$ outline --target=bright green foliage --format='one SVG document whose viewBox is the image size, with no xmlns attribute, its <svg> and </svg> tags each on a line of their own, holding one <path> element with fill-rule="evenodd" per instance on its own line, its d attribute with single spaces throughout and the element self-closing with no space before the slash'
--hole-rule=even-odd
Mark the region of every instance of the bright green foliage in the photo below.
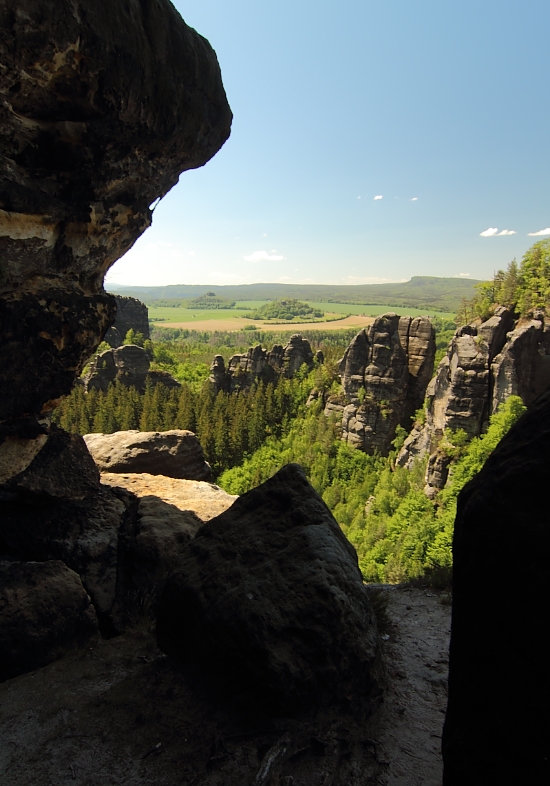
<svg viewBox="0 0 550 786">
<path fill-rule="evenodd" d="M 451 483 L 433 502 L 423 492 L 426 462 L 418 462 L 410 471 L 393 465 L 394 454 L 386 459 L 367 455 L 352 448 L 338 438 L 336 425 L 322 414 L 319 403 L 313 404 L 305 416 L 294 421 L 286 434 L 279 438 L 269 437 L 263 446 L 240 466 L 228 470 L 221 475 L 218 482 L 230 493 L 242 494 L 272 476 L 276 471 L 289 462 L 297 462 L 303 466 L 313 486 L 319 492 L 358 553 L 360 566 L 366 580 L 372 582 L 398 582 L 429 575 L 448 578 L 452 565 L 452 536 L 456 507 L 456 499 L 460 490 L 481 468 L 487 457 L 525 409 L 519 398 L 512 396 L 492 419 L 487 433 L 467 444 L 463 431 L 449 432 L 445 438 L 458 459 L 454 465 Z"/>
<path fill-rule="evenodd" d="M 306 303 L 293 299 L 288 299 L 284 300 L 277 300 L 266 304 L 256 311 L 250 313 L 246 318 L 258 319 L 292 320 L 299 317 L 302 322 L 304 318 L 310 318 L 323 319 L 324 313 L 322 310 L 316 309 Z"/>
<path fill-rule="evenodd" d="M 550 309 L 550 238 L 536 243 L 526 252 L 519 268 L 515 259 L 510 263 L 506 271 L 500 270 L 496 273 L 492 281 L 479 283 L 476 287 L 477 292 L 473 299 L 462 301 L 457 317 L 459 324 L 470 322 L 477 317 L 487 319 L 493 312 L 496 305 L 504 305 L 523 316 L 533 309 Z"/>
<path fill-rule="evenodd" d="M 135 345 L 143 347 L 145 342 L 145 336 L 140 332 L 135 332 L 132 328 L 127 332 L 123 342 L 124 345 Z"/>
</svg>

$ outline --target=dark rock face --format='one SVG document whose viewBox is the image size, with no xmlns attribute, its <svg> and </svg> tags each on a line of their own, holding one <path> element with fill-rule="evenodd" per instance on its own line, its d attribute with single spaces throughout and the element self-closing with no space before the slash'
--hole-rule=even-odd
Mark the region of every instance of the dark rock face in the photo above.
<svg viewBox="0 0 550 786">
<path fill-rule="evenodd" d="M 548 497 L 550 478 L 550 392 L 546 393 L 531 406 L 489 457 L 481 472 L 464 488 L 459 497 L 453 547 L 453 601 L 449 680 L 449 700 L 443 738 L 444 786 L 485 786 L 489 784 L 547 784 L 550 780 L 550 724 L 548 720 L 548 697 L 550 693 L 548 662 L 550 576 L 545 559 L 550 550 L 550 527 Z"/>
<path fill-rule="evenodd" d="M 157 621 L 157 633 L 160 649 L 180 660 L 202 670 L 223 689 L 239 693 L 268 711 L 293 712 L 308 705 L 336 701 L 361 701 L 375 689 L 379 680 L 379 641 L 375 620 L 362 580 L 354 550 L 298 465 L 289 465 L 264 484 L 239 498 L 226 512 L 202 526 L 184 550 L 175 572 L 168 580 L 160 600 Z"/>
<path fill-rule="evenodd" d="M 94 605 L 103 630 L 110 633 L 115 621 L 120 619 L 120 610 L 116 608 L 119 535 L 124 521 L 125 506 L 111 490 L 100 489 L 93 497 L 79 501 L 44 500 L 39 503 L 24 496 L 14 494 L 0 501 L 0 517 L 2 524 L 0 535 L 0 554 L 11 559 L 38 561 L 60 560 L 79 576 Z"/>
<path fill-rule="evenodd" d="M 385 456 L 389 452 L 398 425 L 407 426 L 412 415 L 422 404 L 426 388 L 432 374 L 435 351 L 435 332 L 429 319 L 421 317 L 414 319 L 390 313 L 377 318 L 369 329 L 361 330 L 348 346 L 340 365 L 340 372 L 345 398 L 344 402 L 328 399 L 326 415 L 342 410 L 342 439 L 370 454 L 376 450 Z"/>
<path fill-rule="evenodd" d="M 16 562 L 0 561 L 0 680 L 5 680 L 47 664 L 58 658 L 63 651 L 85 645 L 99 636 L 96 614 L 78 575 L 60 561 L 53 560 L 45 562 Z"/>
<path fill-rule="evenodd" d="M 99 490 L 99 472 L 81 436 L 68 433 L 52 425 L 45 445 L 25 470 L 11 478 L 7 484 L 0 485 L 0 489 L 30 496 L 36 495 L 59 499 L 81 500 L 92 496 Z"/>
<path fill-rule="evenodd" d="M 152 587 L 136 586 L 129 565 L 138 503 L 131 494 L 100 489 L 97 471 L 82 441 L 50 427 L 49 414 L 70 388 L 115 318 L 115 299 L 103 291 L 103 275 L 151 223 L 150 205 L 169 191 L 183 171 L 204 165 L 229 137 L 231 118 L 216 57 L 207 41 L 186 25 L 168 0 L 57 0 L 0 0 L 0 316 L 0 555 L 8 560 L 39 560 L 40 566 L 9 567 L 0 575 L 2 615 L 8 626 L 0 647 L 8 675 L 15 657 L 23 671 L 54 659 L 56 651 L 65 646 L 64 629 L 97 630 L 87 617 L 90 595 L 104 633 L 120 631 L 128 598 L 149 593 Z M 125 360 L 132 347 L 125 347 L 120 364 L 113 363 L 116 378 L 131 378 L 134 372 Z M 121 316 L 134 307 L 126 298 L 121 304 Z M 70 641 L 85 640 L 88 633 L 69 636 Z M 74 579 L 81 589 L 64 592 Z M 34 620 L 32 609 L 43 616 Z"/>
<path fill-rule="evenodd" d="M 84 439 L 95 462 L 101 471 L 119 473 L 144 473 L 191 480 L 208 480 L 211 474 L 210 466 L 205 460 L 202 448 L 195 434 L 185 430 L 173 430 L 162 432 L 142 432 L 134 430 L 116 432 L 112 434 L 86 434 Z"/>
<path fill-rule="evenodd" d="M 150 335 L 147 306 L 136 298 L 115 295 L 116 307 L 116 312 L 115 323 L 107 332 L 104 339 L 107 342 L 114 348 L 121 346 L 129 330 L 133 329 L 135 333 L 141 333 L 145 339 L 149 339 Z"/>
<path fill-rule="evenodd" d="M 106 350 L 95 357 L 83 381 L 86 392 L 92 389 L 100 390 L 106 393 L 111 383 L 119 382 L 127 387 L 134 387 L 142 393 L 148 380 L 153 384 L 160 383 L 172 388 L 180 387 L 180 383 L 167 372 L 161 371 L 150 371 L 150 361 L 149 356 L 143 348 L 135 345 L 125 345 L 111 350 Z"/>
<path fill-rule="evenodd" d="M 69 393 L 74 380 L 114 319 L 115 301 L 102 290 L 104 273 L 127 250 L 151 223 L 150 203 L 166 194 L 183 171 L 204 165 L 217 151 L 229 136 L 231 114 L 224 92 L 216 56 L 207 41 L 186 25 L 168 0 L 132 2 L 97 0 L 60 0 L 53 5 L 45 0 L 0 0 L 0 94 L 0 254 L 2 261 L 0 290 L 0 421 L 41 418 L 54 408 L 60 397 Z"/>
<path fill-rule="evenodd" d="M 293 334 L 285 348 L 280 345 L 274 345 L 270 351 L 265 350 L 259 344 L 250 348 L 246 354 L 237 354 L 231 357 L 227 369 L 222 355 L 216 355 L 210 369 L 210 381 L 218 390 L 223 390 L 227 392 L 250 388 L 258 380 L 265 382 L 275 382 L 280 375 L 291 379 L 304 363 L 310 370 L 313 366 L 313 354 L 309 341 L 298 334 Z"/>
</svg>

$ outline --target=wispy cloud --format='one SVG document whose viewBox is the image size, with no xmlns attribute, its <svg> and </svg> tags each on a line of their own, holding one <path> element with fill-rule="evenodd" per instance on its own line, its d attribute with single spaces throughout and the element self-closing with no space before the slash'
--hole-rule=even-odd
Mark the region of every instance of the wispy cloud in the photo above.
<svg viewBox="0 0 550 786">
<path fill-rule="evenodd" d="M 256 251 L 249 255 L 242 258 L 248 262 L 271 261 L 279 261 L 285 259 L 285 257 L 281 255 L 276 255 L 270 254 L 266 250 Z"/>
<path fill-rule="evenodd" d="M 412 197 L 410 201 L 418 201 L 418 197 L 414 197 L 413 199 Z"/>
<path fill-rule="evenodd" d="M 547 229 L 543 229 L 536 232 L 530 233 L 528 233 L 528 236 L 539 236 L 550 235 L 550 227 L 545 228 Z"/>
<path fill-rule="evenodd" d="M 517 233 L 513 230 L 508 230 L 506 229 L 499 232 L 498 228 L 490 227 L 484 231 L 480 233 L 480 236 L 485 237 L 492 237 L 501 236 L 514 235 Z"/>
<path fill-rule="evenodd" d="M 382 195 L 377 195 L 375 196 L 374 197 L 374 201 L 380 200 L 384 198 L 383 197 Z"/>
</svg>

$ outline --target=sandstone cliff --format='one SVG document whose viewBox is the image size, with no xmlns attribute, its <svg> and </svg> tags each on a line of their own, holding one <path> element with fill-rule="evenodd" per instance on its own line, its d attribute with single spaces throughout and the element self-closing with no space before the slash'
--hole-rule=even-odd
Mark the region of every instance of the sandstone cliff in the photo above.
<svg viewBox="0 0 550 786">
<path fill-rule="evenodd" d="M 145 339 L 149 339 L 150 335 L 147 306 L 136 298 L 115 295 L 116 309 L 116 315 L 114 325 L 107 332 L 104 339 L 111 347 L 116 348 L 122 345 L 127 333 L 131 328 L 136 333 L 142 334 Z"/>
<path fill-rule="evenodd" d="M 408 428 L 412 414 L 422 405 L 426 388 L 432 374 L 435 351 L 435 334 L 433 326 L 428 318 L 400 317 L 392 312 L 377 318 L 370 328 L 361 330 L 348 347 L 340 364 L 340 373 L 343 390 L 343 396 L 328 398 L 324 414 L 342 413 L 342 439 L 370 454 L 376 450 L 385 456 L 389 452 L 398 424 Z"/>
<path fill-rule="evenodd" d="M 127 387 L 134 387 L 142 393 L 148 380 L 153 384 L 160 383 L 170 387 L 180 387 L 180 383 L 167 372 L 163 371 L 150 371 L 150 361 L 149 356 L 143 348 L 133 345 L 125 345 L 105 351 L 94 357 L 89 370 L 83 378 L 83 382 L 86 392 L 93 389 L 100 390 L 105 393 L 111 383 L 119 382 Z"/>
<path fill-rule="evenodd" d="M 291 378 L 300 368 L 304 363 L 310 370 L 313 366 L 313 354 L 309 341 L 298 334 L 293 334 L 284 348 L 280 345 L 274 345 L 270 351 L 263 349 L 260 344 L 250 348 L 246 354 L 238 354 L 231 356 L 227 368 L 222 355 L 216 355 L 210 369 L 210 382 L 219 390 L 230 392 L 251 387 L 256 381 L 273 382 L 280 376 Z M 317 353 L 317 361 L 322 363 L 322 353 Z"/>
<path fill-rule="evenodd" d="M 482 323 L 466 325 L 457 330 L 444 357 L 427 389 L 426 402 L 426 419 L 423 425 L 412 430 L 397 458 L 398 466 L 410 467 L 415 460 L 429 456 L 426 478 L 426 493 L 432 497 L 446 484 L 451 458 L 438 447 L 446 430 L 464 430 L 469 438 L 481 435 L 486 429 L 490 415 L 511 395 L 519 395 L 526 405 L 530 405 L 540 393 L 550 385 L 550 320 L 539 310 L 532 317 L 515 321 L 513 316 L 506 308 L 496 308 L 494 316 Z"/>
<path fill-rule="evenodd" d="M 114 298 L 103 291 L 103 277 L 111 265 L 130 248 L 151 222 L 150 205 L 169 191 L 183 171 L 204 165 L 218 150 L 229 136 L 231 118 L 216 57 L 207 41 L 186 25 L 168 0 L 143 0 L 139 4 L 98 0 L 0 0 L 0 253 L 2 261 L 0 300 L 0 441 L 20 439 L 20 455 L 31 455 L 40 449 L 38 438 L 48 430 L 47 415 L 67 393 L 114 319 Z"/>
</svg>

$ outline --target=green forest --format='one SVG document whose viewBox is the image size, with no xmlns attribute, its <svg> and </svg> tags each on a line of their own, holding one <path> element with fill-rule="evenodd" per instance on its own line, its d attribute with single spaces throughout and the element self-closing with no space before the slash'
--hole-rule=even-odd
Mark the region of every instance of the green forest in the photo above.
<svg viewBox="0 0 550 786">
<path fill-rule="evenodd" d="M 266 304 L 260 308 L 245 316 L 249 319 L 266 320 L 304 321 L 312 319 L 322 319 L 324 316 L 324 312 L 296 299 L 280 299 Z"/>
<path fill-rule="evenodd" d="M 477 318 L 486 319 L 492 315 L 497 305 L 506 306 L 519 316 L 525 316 L 534 309 L 543 309 L 550 310 L 550 238 L 536 243 L 526 252 L 519 265 L 515 259 L 508 265 L 506 270 L 498 270 L 491 281 L 476 284 L 476 291 L 473 297 L 462 301 L 458 313 L 458 321 L 462 324 L 467 323 Z"/>
<path fill-rule="evenodd" d="M 118 383 L 110 386 L 107 393 L 92 391 L 86 394 L 82 385 L 77 385 L 55 413 L 55 420 L 68 431 L 81 434 L 131 429 L 150 430 L 189 429 L 197 434 L 218 484 L 230 493 L 241 494 L 260 484 L 288 462 L 299 462 L 356 549 L 366 582 L 395 582 L 423 579 L 439 585 L 449 582 L 451 571 L 451 542 L 457 495 L 465 483 L 480 469 L 489 454 L 524 409 L 520 399 L 512 397 L 492 419 L 486 434 L 467 442 L 463 432 L 447 433 L 441 446 L 454 460 L 451 483 L 432 501 L 423 494 L 425 464 L 420 462 L 410 471 L 395 466 L 395 457 L 407 433 L 399 428 L 393 451 L 387 458 L 366 455 L 340 440 L 336 421 L 323 415 L 323 395 L 340 392 L 337 362 L 356 331 L 309 331 L 308 337 L 314 349 L 322 347 L 326 362 L 310 371 L 304 366 L 292 380 L 282 378 L 275 384 L 259 384 L 238 393 L 217 392 L 207 381 L 210 362 L 215 354 L 222 354 L 227 361 L 232 354 L 247 351 L 251 336 L 243 331 L 212 334 L 176 329 L 156 329 L 151 340 L 143 342 L 155 368 L 167 370 L 182 382 L 180 389 L 148 385 L 143 395 Z M 435 322 L 438 359 L 444 353 L 455 327 L 451 321 L 438 318 Z M 289 333 L 257 333 L 263 345 L 287 342 Z M 312 390 L 317 390 L 317 398 L 309 398 Z"/>
</svg>

